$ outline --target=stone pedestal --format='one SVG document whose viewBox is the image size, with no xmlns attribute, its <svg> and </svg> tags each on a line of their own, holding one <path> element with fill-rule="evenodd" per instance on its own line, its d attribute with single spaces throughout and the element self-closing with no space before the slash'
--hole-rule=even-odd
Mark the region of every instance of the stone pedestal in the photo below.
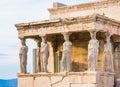
<svg viewBox="0 0 120 87">
<path fill-rule="evenodd" d="M 54 74 L 50 73 L 46 73 L 30 74 L 18 74 L 18 87 L 113 87 L 114 83 L 114 75 L 113 73 L 97 72 L 71 72 L 69 73 L 60 73 Z"/>
</svg>

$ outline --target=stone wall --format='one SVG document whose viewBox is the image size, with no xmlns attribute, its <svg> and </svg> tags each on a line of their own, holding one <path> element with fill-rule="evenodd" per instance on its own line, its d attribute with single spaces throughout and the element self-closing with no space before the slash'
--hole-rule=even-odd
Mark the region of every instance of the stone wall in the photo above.
<svg viewBox="0 0 120 87">
<path fill-rule="evenodd" d="M 120 12 L 119 14 L 120 10 L 120 1 L 118 0 L 103 0 L 105 1 L 100 1 L 96 2 L 83 4 L 68 6 L 61 7 L 56 9 L 55 8 L 51 8 L 49 9 L 50 15 L 50 19 L 59 18 L 75 17 L 79 16 L 83 16 L 90 15 L 96 13 L 107 16 L 107 17 L 112 18 L 118 20 L 120 20 L 120 16 L 119 18 Z"/>
<path fill-rule="evenodd" d="M 18 74 L 18 82 L 19 86 L 17 87 L 113 87 L 114 83 L 114 74 L 110 73 L 96 72 L 72 72 L 68 73 L 62 73 L 56 74 L 46 73 L 30 74 Z"/>
</svg>

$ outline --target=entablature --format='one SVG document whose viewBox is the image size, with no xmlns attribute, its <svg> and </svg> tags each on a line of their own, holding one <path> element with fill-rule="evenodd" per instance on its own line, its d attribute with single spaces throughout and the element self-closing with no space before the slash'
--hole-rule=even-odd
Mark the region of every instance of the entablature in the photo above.
<svg viewBox="0 0 120 87">
<path fill-rule="evenodd" d="M 15 26 L 17 27 L 18 31 L 18 36 L 21 37 L 38 36 L 42 35 L 43 34 L 55 34 L 65 32 L 71 32 L 88 31 L 93 30 L 98 31 L 102 31 L 104 32 L 109 31 L 114 34 L 116 35 L 120 35 L 120 22 L 113 19 L 111 19 L 102 15 L 96 14 L 92 14 L 94 15 L 83 16 L 85 17 L 79 16 L 81 17 L 68 18 L 47 20 L 38 22 L 34 22 L 26 23 L 16 24 Z"/>
</svg>

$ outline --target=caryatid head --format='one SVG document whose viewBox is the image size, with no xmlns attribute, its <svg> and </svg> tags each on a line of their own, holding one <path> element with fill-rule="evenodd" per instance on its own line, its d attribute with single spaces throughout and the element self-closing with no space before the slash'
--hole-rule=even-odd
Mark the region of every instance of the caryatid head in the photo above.
<svg viewBox="0 0 120 87">
<path fill-rule="evenodd" d="M 47 42 L 46 38 L 47 40 L 47 36 L 45 35 L 46 36 L 42 36 L 42 42 L 45 43 Z"/>
<path fill-rule="evenodd" d="M 90 31 L 91 40 L 92 39 L 96 39 L 96 31 Z"/>
<path fill-rule="evenodd" d="M 20 41 L 21 39 L 21 43 L 23 46 L 27 44 L 24 42 L 26 42 L 25 38 L 21 38 Z"/>
<path fill-rule="evenodd" d="M 106 39 L 106 41 L 109 42 L 110 40 L 111 34 L 108 32 L 105 33 Z"/>
<path fill-rule="evenodd" d="M 69 33 L 65 33 L 63 34 L 64 38 L 65 41 L 69 41 L 69 38 L 70 34 Z"/>
</svg>

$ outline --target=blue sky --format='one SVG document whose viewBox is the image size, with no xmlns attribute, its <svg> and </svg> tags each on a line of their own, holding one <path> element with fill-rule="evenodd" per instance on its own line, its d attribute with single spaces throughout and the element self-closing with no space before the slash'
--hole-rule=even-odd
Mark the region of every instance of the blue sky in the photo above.
<svg viewBox="0 0 120 87">
<path fill-rule="evenodd" d="M 53 2 L 60 2 L 69 5 L 84 3 L 88 2 L 97 1 L 95 0 L 0 0 L 0 79 L 9 79 L 18 77 L 15 74 L 20 72 L 19 67 L 19 56 L 18 58 L 19 53 L 19 49 L 21 45 L 19 40 L 18 37 L 17 30 L 14 25 L 14 24 L 19 23 L 26 22 L 37 21 L 44 20 L 49 18 L 49 14 L 47 10 L 47 8 L 51 8 Z M 27 40 L 27 46 L 29 47 L 28 58 L 28 72 L 32 72 L 32 49 L 36 47 L 35 42 L 31 40 Z"/>
</svg>

